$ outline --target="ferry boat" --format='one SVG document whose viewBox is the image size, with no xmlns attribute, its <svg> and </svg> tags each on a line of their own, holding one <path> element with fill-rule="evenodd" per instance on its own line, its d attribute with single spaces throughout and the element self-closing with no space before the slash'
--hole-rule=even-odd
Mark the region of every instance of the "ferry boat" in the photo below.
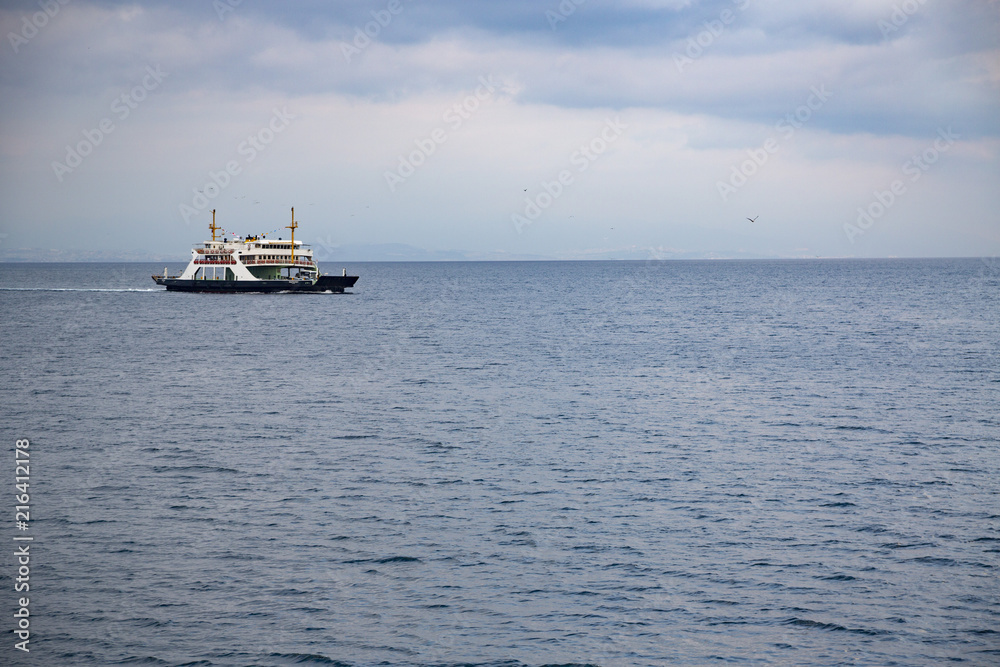
<svg viewBox="0 0 1000 667">
<path fill-rule="evenodd" d="M 342 293 L 356 283 L 358 276 L 348 276 L 345 268 L 342 275 L 320 275 L 310 247 L 293 238 L 298 225 L 295 219 L 293 206 L 291 224 L 284 229 L 291 229 L 291 240 L 268 239 L 265 235 L 217 239 L 217 231 L 223 228 L 216 225 L 214 209 L 211 225 L 212 239 L 192 249 L 191 261 L 181 275 L 169 276 L 165 267 L 163 275 L 153 275 L 152 279 L 170 291 L 225 293 L 272 292 Z"/>
</svg>

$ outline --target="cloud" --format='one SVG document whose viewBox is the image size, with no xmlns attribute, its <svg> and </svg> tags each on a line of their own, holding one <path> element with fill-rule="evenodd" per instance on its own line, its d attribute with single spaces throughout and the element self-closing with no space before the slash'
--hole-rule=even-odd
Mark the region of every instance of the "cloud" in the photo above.
<svg viewBox="0 0 1000 667">
<path fill-rule="evenodd" d="M 288 106 L 299 119 L 232 187 L 257 192 L 280 209 L 299 197 L 315 198 L 332 217 L 342 204 L 363 207 L 391 196 L 378 215 L 345 231 L 354 242 L 372 242 L 371 233 L 419 245 L 421 237 L 439 239 L 432 247 L 449 248 L 448 238 L 500 247 L 505 243 L 565 243 L 567 216 L 511 241 L 508 216 L 522 203 L 516 195 L 555 174 L 573 151 L 611 114 L 628 117 L 630 132 L 551 212 L 573 215 L 579 229 L 603 235 L 604 215 L 622 218 L 615 226 L 657 246 L 656 234 L 672 225 L 695 225 L 699 215 L 733 217 L 714 185 L 791 116 L 801 125 L 764 170 L 731 201 L 784 212 L 787 233 L 820 200 L 826 213 L 849 214 L 943 127 L 952 126 L 964 139 L 924 182 L 963 183 L 964 201 L 952 203 L 969 219 L 996 220 L 986 194 L 997 171 L 997 142 L 1000 135 L 1000 4 L 959 0 L 889 0 L 792 2 L 788 0 L 652 0 L 556 2 L 425 0 L 376 1 L 268 3 L 243 0 L 220 16 L 206 0 L 129 2 L 72 0 L 16 53 L 5 42 L 0 86 L 5 102 L 0 114 L 0 221 L 21 219 L 32 203 L 43 201 L 52 228 L 71 238 L 63 218 L 77 220 L 81 231 L 103 223 L 93 207 L 115 201 L 121 217 L 137 206 L 165 209 L 162 225 L 177 227 L 176 206 L 234 155 L 240 142 L 266 122 L 275 106 Z M 444 111 L 474 90 L 481 75 L 493 77 L 499 91 L 396 193 L 387 193 L 383 173 L 441 122 Z M 55 182 L 50 164 L 108 113 L 111 102 L 137 85 L 150 65 L 170 75 L 64 185 Z M 0 35 L 16 32 L 38 4 L 20 1 L 0 10 Z M 839 222 L 831 221 L 792 247 L 821 245 L 829 228 L 839 235 Z M 264 224 L 269 215 L 227 200 L 230 212 Z M 914 193 L 894 211 L 909 211 L 926 196 Z M 709 243 L 712 234 L 688 230 L 690 243 Z M 808 107 L 816 89 L 829 92 L 820 106 Z M 185 245 L 189 228 L 178 228 L 176 242 Z M 567 19 L 553 24 L 545 15 L 554 10 Z"/>
<path fill-rule="evenodd" d="M 174 72 L 174 89 L 273 90 L 290 96 L 326 92 L 388 101 L 439 90 L 457 90 L 483 73 L 496 73 L 517 84 L 523 102 L 571 107 L 640 107 L 768 121 L 793 110 L 810 86 L 827 84 L 838 96 L 816 125 L 835 132 L 930 133 L 941 122 L 960 123 L 970 134 L 995 136 L 1000 129 L 1000 118 L 991 112 L 997 95 L 997 9 L 960 1 L 969 11 L 967 20 L 929 5 L 920 7 L 889 40 L 881 38 L 876 21 L 892 19 L 892 6 L 882 2 L 816 3 L 725 1 L 693 3 L 633 2 L 620 7 L 594 0 L 583 4 L 555 32 L 547 26 L 539 3 L 400 2 L 401 9 L 365 48 L 347 59 L 344 49 L 381 8 L 370 3 L 305 4 L 282 10 L 244 2 L 221 21 L 201 3 L 159 4 L 73 3 L 30 46 L 34 51 L 0 74 L 0 84 L 15 90 L 27 88 L 80 92 L 128 85 L 147 64 L 158 64 Z M 18 12 L 7 11 L 0 20 L 8 32 L 17 22 Z"/>
</svg>

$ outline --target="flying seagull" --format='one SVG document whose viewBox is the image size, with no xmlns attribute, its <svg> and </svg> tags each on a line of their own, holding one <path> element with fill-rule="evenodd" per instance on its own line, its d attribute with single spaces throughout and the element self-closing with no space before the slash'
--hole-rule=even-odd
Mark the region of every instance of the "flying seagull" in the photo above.
<svg viewBox="0 0 1000 667">
<path fill-rule="evenodd" d="M 756 219 L 759 218 L 759 215 L 755 217 L 751 219 L 752 218 L 745 218 L 748 220 L 752 223 L 755 222 Z"/>
</svg>

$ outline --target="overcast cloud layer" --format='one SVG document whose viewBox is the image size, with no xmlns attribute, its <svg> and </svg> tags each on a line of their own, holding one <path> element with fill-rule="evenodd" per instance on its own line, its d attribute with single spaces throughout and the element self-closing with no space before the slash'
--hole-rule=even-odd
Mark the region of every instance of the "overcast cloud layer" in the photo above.
<svg viewBox="0 0 1000 667">
<path fill-rule="evenodd" d="M 487 257 L 880 256 L 996 255 L 1000 250 L 1000 7 L 996 0 L 737 0 L 515 1 L 410 0 L 274 3 L 231 0 L 120 2 L 42 0 L 2 4 L 0 24 L 0 258 L 31 248 L 130 251 L 184 257 L 191 244 L 204 239 L 213 208 L 229 233 L 267 232 L 286 224 L 294 205 L 303 237 L 332 259 L 343 245 L 398 243 Z"/>
</svg>

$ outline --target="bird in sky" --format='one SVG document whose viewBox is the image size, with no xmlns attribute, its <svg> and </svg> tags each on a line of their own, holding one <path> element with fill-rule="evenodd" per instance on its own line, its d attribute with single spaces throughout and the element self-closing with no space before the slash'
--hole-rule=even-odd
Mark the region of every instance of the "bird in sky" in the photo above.
<svg viewBox="0 0 1000 667">
<path fill-rule="evenodd" d="M 748 217 L 747 220 L 748 220 L 752 223 L 756 221 L 757 218 L 759 218 L 759 215 L 753 218 L 752 219 Z"/>
</svg>

